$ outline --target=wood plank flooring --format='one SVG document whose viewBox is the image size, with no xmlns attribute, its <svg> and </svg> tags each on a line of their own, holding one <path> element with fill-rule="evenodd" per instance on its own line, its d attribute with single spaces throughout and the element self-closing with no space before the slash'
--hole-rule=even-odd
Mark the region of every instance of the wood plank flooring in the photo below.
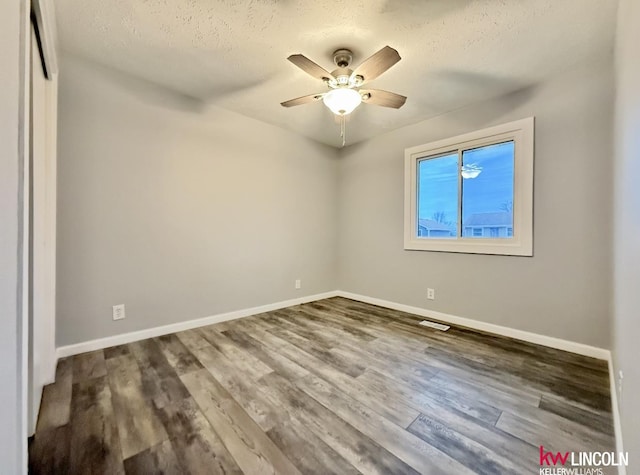
<svg viewBox="0 0 640 475">
<path fill-rule="evenodd" d="M 603 361 L 455 327 L 444 332 L 417 325 L 421 317 L 340 298 L 333 298 L 233 321 L 71 357 L 59 361 L 56 383 L 45 388 L 36 434 L 30 442 L 29 465 L 32 474 L 242 474 L 357 474 L 539 474 L 539 445 L 553 451 L 615 451 L 612 422 L 607 364 Z"/>
</svg>

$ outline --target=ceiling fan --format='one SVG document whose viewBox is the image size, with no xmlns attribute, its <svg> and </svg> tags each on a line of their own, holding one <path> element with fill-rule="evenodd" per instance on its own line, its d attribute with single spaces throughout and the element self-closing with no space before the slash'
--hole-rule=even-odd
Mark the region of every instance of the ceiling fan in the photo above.
<svg viewBox="0 0 640 475">
<path fill-rule="evenodd" d="M 362 103 L 399 109 L 406 101 L 406 97 L 392 92 L 374 89 L 362 89 L 363 85 L 373 80 L 389 69 L 401 59 L 397 51 L 389 46 L 386 46 L 368 58 L 354 70 L 349 68 L 353 55 L 349 49 L 338 49 L 333 54 L 333 59 L 337 68 L 331 73 L 301 54 L 289 55 L 288 60 L 313 77 L 324 81 L 330 91 L 308 95 L 282 102 L 282 106 L 289 107 L 321 101 L 335 114 L 341 118 L 341 134 L 344 146 L 346 141 L 345 132 L 345 116 L 349 114 Z"/>
</svg>

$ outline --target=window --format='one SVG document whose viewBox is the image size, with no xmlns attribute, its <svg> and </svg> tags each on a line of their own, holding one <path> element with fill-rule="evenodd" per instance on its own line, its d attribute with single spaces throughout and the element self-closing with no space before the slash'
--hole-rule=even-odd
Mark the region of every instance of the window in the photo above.
<svg viewBox="0 0 640 475">
<path fill-rule="evenodd" d="M 533 138 L 534 118 L 529 118 L 405 150 L 405 249 L 457 252 L 532 256 L 533 158 Z"/>
</svg>

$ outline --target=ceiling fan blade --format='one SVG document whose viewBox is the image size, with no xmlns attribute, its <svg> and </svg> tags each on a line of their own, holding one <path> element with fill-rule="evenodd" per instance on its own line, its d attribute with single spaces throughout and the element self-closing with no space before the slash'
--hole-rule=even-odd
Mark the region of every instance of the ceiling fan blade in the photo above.
<svg viewBox="0 0 640 475">
<path fill-rule="evenodd" d="M 386 71 L 399 61 L 401 58 L 398 52 L 394 49 L 388 46 L 386 46 L 360 64 L 352 74 L 351 77 L 361 76 L 365 82 L 373 80 Z"/>
<path fill-rule="evenodd" d="M 295 54 L 288 57 L 287 59 L 291 62 L 310 75 L 315 78 L 327 81 L 333 79 L 333 75 L 320 66 L 303 55 L 301 54 Z"/>
<path fill-rule="evenodd" d="M 291 107 L 299 105 L 307 104 L 313 102 L 321 100 L 325 93 L 316 93 L 318 94 L 313 94 L 292 99 L 281 103 L 282 106 L 287 107 Z"/>
<path fill-rule="evenodd" d="M 366 90 L 360 90 L 360 92 L 363 97 L 363 102 L 366 104 L 372 104 L 380 106 L 394 108 L 398 109 L 404 105 L 406 101 L 406 97 L 395 93 L 386 91 L 373 89 Z"/>
</svg>

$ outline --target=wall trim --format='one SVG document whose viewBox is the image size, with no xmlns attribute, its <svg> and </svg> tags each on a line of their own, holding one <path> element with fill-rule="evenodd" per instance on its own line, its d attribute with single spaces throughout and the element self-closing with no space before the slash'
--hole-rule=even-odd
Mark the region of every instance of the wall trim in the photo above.
<svg viewBox="0 0 640 475">
<path fill-rule="evenodd" d="M 127 343 L 195 328 L 258 314 L 337 296 L 382 307 L 414 314 L 438 321 L 515 339 L 607 361 L 611 361 L 611 354 L 609 350 L 588 345 L 503 326 L 394 302 L 344 291 L 337 290 L 327 292 L 224 313 L 206 317 L 107 337 L 80 343 L 58 347 L 56 353 L 57 358 L 65 357 Z"/>
<path fill-rule="evenodd" d="M 451 324 L 465 327 L 544 346 L 574 353 L 603 360 L 610 360 L 610 351 L 605 349 L 571 341 L 543 335 L 485 322 L 457 316 L 435 311 L 353 293 L 344 291 L 338 291 L 338 296 L 391 309 L 406 312 Z"/>
<path fill-rule="evenodd" d="M 610 389 L 612 408 L 612 414 L 614 426 L 614 432 L 616 443 L 616 453 L 624 452 L 622 433 L 622 427 L 618 401 L 617 388 L 616 383 L 617 379 L 613 362 L 613 356 L 611 352 L 608 359 L 608 364 L 610 384 Z M 618 471 L 618 475 L 627 475 L 626 466 L 619 466 Z"/>
<path fill-rule="evenodd" d="M 250 308 L 233 311 L 197 319 L 131 332 L 125 333 L 65 346 L 58 347 L 56 353 L 57 359 L 86 352 L 93 351 L 164 335 L 201 327 L 232 320 L 290 307 L 337 296 L 339 291 L 331 291 L 323 293 L 292 299 Z"/>
</svg>

